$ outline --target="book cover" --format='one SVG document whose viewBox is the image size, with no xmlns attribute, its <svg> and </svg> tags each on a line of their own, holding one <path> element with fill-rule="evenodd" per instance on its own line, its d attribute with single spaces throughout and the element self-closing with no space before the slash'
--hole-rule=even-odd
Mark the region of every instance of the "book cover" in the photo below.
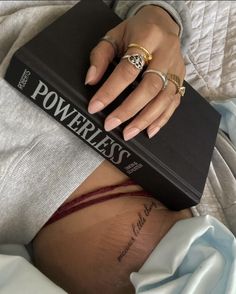
<svg viewBox="0 0 236 294">
<path fill-rule="evenodd" d="M 122 102 L 135 87 L 135 83 L 131 84 L 119 97 L 101 112 L 91 115 L 87 112 L 88 102 L 111 72 L 115 65 L 115 61 L 109 67 L 101 82 L 95 86 L 84 86 L 84 80 L 89 64 L 89 54 L 92 49 L 106 32 L 122 21 L 102 0 L 91 1 L 82 0 L 17 51 L 12 58 L 6 73 L 5 78 L 9 83 L 75 135 L 139 184 L 147 191 L 171 209 L 178 210 L 195 205 L 199 202 L 203 192 L 221 116 L 185 81 L 186 92 L 179 106 L 170 120 L 160 131 L 157 135 L 150 139 L 144 131 L 126 143 L 123 139 L 122 131 L 128 121 L 110 132 L 106 132 L 103 127 L 106 116 Z"/>
</svg>

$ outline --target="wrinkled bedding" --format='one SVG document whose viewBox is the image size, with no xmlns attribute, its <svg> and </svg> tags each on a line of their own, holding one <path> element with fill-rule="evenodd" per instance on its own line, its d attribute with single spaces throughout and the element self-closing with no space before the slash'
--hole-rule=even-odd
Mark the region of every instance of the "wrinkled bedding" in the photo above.
<svg viewBox="0 0 236 294">
<path fill-rule="evenodd" d="M 186 80 L 208 100 L 217 100 L 221 101 L 232 97 L 236 97 L 236 2 L 232 1 L 191 1 L 186 1 L 191 13 L 194 33 L 192 42 L 190 46 L 189 51 L 185 59 L 187 68 Z M 209 213 L 216 217 L 224 223 L 236 234 L 236 223 L 235 219 L 236 211 L 236 151 L 234 147 L 222 133 L 219 133 L 216 144 L 202 202 L 197 207 L 193 208 L 194 215 L 203 215 Z M 68 7 L 77 1 L 2 1 L 0 4 L 0 81 L 5 70 L 14 51 L 22 42 L 28 40 L 40 30 L 40 26 L 37 25 L 42 18 L 42 14 L 45 12 L 45 19 L 49 22 L 64 12 L 66 8 L 64 4 Z M 18 218 L 25 221 L 19 221 L 10 215 L 11 225 L 17 226 L 18 240 L 24 242 L 26 241 L 19 238 L 22 230 L 26 230 L 27 217 L 21 206 L 22 212 L 15 211 L 15 214 L 19 213 Z M 1 211 L 8 211 L 7 215 L 0 218 L 0 231 L 3 227 L 7 237 L 11 229 L 8 225 L 9 212 L 9 202 L 2 201 L 0 205 Z M 33 13 L 35 16 L 30 26 L 22 18 L 20 8 L 24 8 L 24 12 Z M 16 95 L 16 92 L 10 89 L 6 91 L 2 92 L 0 87 L 0 105 L 2 100 L 6 99 L 6 95 Z M 40 207 L 41 203 L 39 198 L 37 198 L 38 204 L 37 210 L 46 208 L 49 214 L 54 208 L 53 203 L 45 204 L 45 207 Z M 58 136 L 70 137 L 67 133 L 59 128 L 57 132 Z M 16 11 L 14 23 L 9 22 L 9 16 Z M 31 236 L 35 232 L 40 223 L 35 223 L 34 231 L 30 232 Z M 77 168 L 76 164 L 70 171 L 72 179 L 72 176 Z M 4 159 L 4 151 L 0 149 L 0 158 Z M 72 192 L 75 187 L 66 183 Z M 20 37 L 23 30 L 25 35 L 23 39 Z M 0 178 L 1 176 L 1 163 L 0 165 Z M 35 13 L 40 10 L 41 14 Z M 55 7 L 49 5 L 53 3 Z M 71 138 L 74 144 L 74 138 Z M 43 25 L 41 21 L 39 25 Z M 97 160 L 96 164 L 100 164 Z M 2 192 L 4 195 L 4 188 Z M 73 145 L 79 144 L 78 142 Z"/>
<path fill-rule="evenodd" d="M 186 78 L 193 87 L 199 91 L 202 96 L 211 100 L 222 100 L 230 98 L 236 98 L 236 1 L 194 1 L 188 0 L 186 2 L 191 14 L 193 33 L 192 41 L 186 58 L 187 74 Z"/>
</svg>

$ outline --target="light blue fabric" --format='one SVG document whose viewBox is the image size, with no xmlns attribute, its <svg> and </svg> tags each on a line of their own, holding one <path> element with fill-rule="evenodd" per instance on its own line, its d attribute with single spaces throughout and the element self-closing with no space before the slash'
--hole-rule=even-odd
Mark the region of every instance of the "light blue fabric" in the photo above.
<svg viewBox="0 0 236 294">
<path fill-rule="evenodd" d="M 0 244 L 0 293 L 3 294 L 66 294 L 66 292 L 51 281 L 36 268 L 30 263 L 30 259 L 28 253 L 23 245 L 15 244 L 8 244 L 4 245 Z"/>
<path fill-rule="evenodd" d="M 211 103 L 214 108 L 222 115 L 220 124 L 220 128 L 229 135 L 230 139 L 236 147 L 236 98 L 232 98 L 224 101 L 212 101 Z"/>
<path fill-rule="evenodd" d="M 224 225 L 214 218 L 210 216 L 201 216 L 177 222 L 157 246 L 141 268 L 139 272 L 131 274 L 130 279 L 136 289 L 136 293 L 154 294 L 205 294 L 209 293 L 222 294 L 236 294 L 236 241 L 234 236 Z"/>
</svg>

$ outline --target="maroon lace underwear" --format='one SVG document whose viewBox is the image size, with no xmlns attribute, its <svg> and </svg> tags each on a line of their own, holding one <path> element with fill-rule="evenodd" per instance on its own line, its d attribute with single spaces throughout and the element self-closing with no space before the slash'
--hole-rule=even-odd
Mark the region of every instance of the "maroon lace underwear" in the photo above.
<svg viewBox="0 0 236 294">
<path fill-rule="evenodd" d="M 129 186 L 133 185 L 137 185 L 130 179 L 120 184 L 108 186 L 103 187 L 88 193 L 82 195 L 62 205 L 52 216 L 44 226 L 48 225 L 74 212 L 86 207 L 99 203 L 109 200 L 121 197 L 128 196 L 142 196 L 151 197 L 153 196 L 149 193 L 143 190 L 139 191 L 118 193 L 110 194 L 98 197 L 99 198 L 95 198 L 93 197 L 101 193 L 105 193 L 113 190 L 119 187 Z"/>
</svg>

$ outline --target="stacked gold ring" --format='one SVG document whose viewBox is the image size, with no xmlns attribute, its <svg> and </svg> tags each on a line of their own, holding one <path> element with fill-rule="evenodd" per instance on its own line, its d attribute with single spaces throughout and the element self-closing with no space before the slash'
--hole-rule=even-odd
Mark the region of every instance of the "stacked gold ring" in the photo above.
<svg viewBox="0 0 236 294">
<path fill-rule="evenodd" d="M 176 75 L 175 74 L 167 73 L 167 79 L 174 84 L 176 88 L 176 93 L 174 94 L 181 94 L 179 95 L 184 96 L 185 92 L 185 87 L 183 86 L 182 85 L 180 78 Z"/>
<path fill-rule="evenodd" d="M 150 60 L 152 60 L 152 54 L 145 48 L 135 43 L 132 43 L 128 45 L 128 50 L 129 48 L 133 48 L 140 49 L 144 54 L 145 62 L 148 63 L 149 63 Z"/>
</svg>

